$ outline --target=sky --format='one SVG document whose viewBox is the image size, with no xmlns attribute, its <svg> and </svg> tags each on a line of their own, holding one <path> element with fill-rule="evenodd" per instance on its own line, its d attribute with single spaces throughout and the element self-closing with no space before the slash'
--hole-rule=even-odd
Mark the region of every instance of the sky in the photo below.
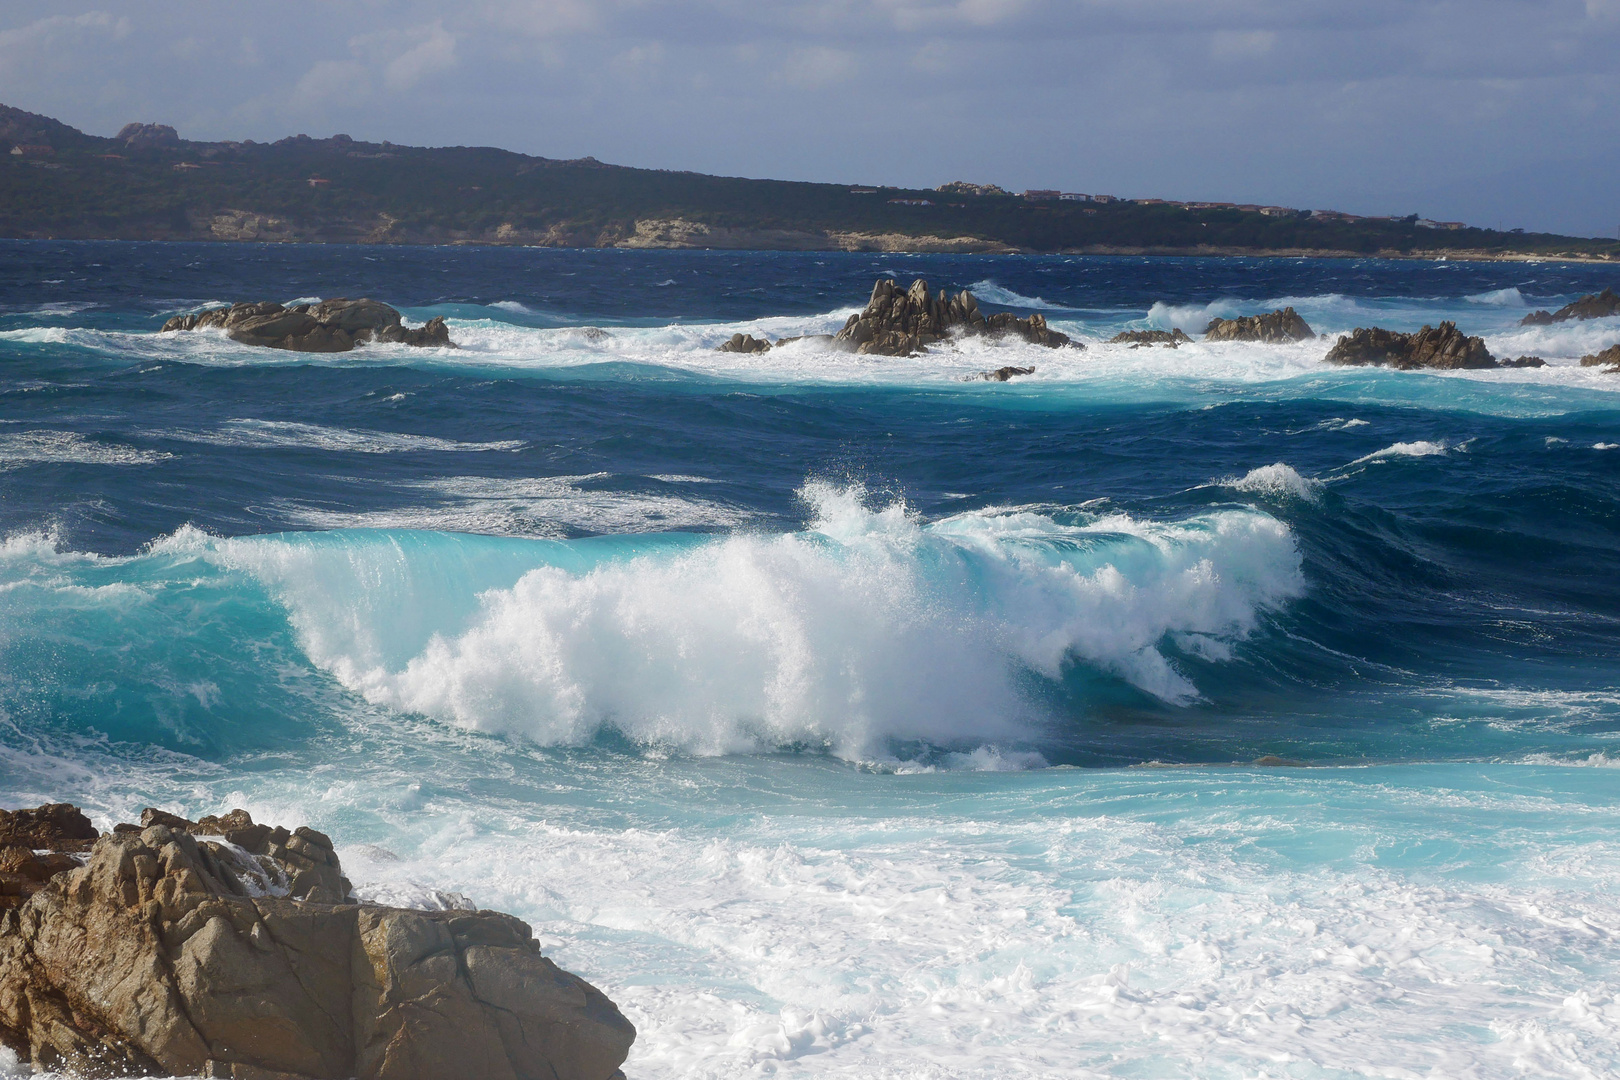
<svg viewBox="0 0 1620 1080">
<path fill-rule="evenodd" d="M 543 156 L 741 176 L 923 187 L 960 180 L 1114 195 L 1264 203 L 1371 214 L 1407 213 L 1492 227 L 1620 236 L 1620 0 L 685 0 L 471 0 L 465 4 L 393 0 L 89 0 L 0 0 L 0 101 L 109 136 L 129 121 L 169 123 L 188 139 L 273 139 L 299 133 L 423 145 L 491 145 Z"/>
</svg>

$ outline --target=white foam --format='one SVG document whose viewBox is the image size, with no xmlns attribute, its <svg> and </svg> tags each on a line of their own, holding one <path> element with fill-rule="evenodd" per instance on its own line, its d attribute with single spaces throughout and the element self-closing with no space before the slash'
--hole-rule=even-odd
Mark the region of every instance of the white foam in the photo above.
<svg viewBox="0 0 1620 1080">
<path fill-rule="evenodd" d="M 1040 297 L 1026 296 L 1001 286 L 991 279 L 974 282 L 967 290 L 979 301 L 999 306 L 1012 307 L 1027 310 L 1061 311 L 1066 312 L 1078 311 L 1079 309 L 1049 302 Z"/>
<path fill-rule="evenodd" d="M 520 302 L 516 301 L 498 301 L 488 306 L 498 309 L 523 314 L 534 314 L 535 310 Z"/>
<path fill-rule="evenodd" d="M 343 510 L 285 500 L 275 504 L 278 512 L 290 520 L 315 528 L 420 529 L 490 535 L 561 539 L 583 533 L 613 535 L 653 532 L 747 528 L 757 523 L 756 514 L 717 501 L 661 492 L 597 489 L 584 485 L 607 478 L 608 473 L 583 476 L 503 478 L 456 476 L 385 482 L 391 497 L 423 500 L 370 511 Z"/>
<path fill-rule="evenodd" d="M 0 468 L 47 463 L 67 463 L 128 466 L 156 464 L 175 457 L 169 453 L 145 450 L 123 444 L 91 440 L 78 432 L 38 429 L 30 431 L 0 435 Z"/>
<path fill-rule="evenodd" d="M 1592 448 L 1596 450 L 1608 450 L 1620 447 L 1620 444 L 1603 442 L 1593 443 Z"/>
<path fill-rule="evenodd" d="M 923 525 L 900 504 L 869 510 L 862 491 L 810 484 L 804 493 L 817 514 L 812 533 L 769 536 L 737 534 L 572 570 L 547 564 L 528 571 L 509 586 L 454 600 L 456 615 L 433 616 L 434 604 L 384 585 L 379 575 L 402 556 L 392 544 L 368 550 L 249 539 L 212 542 L 210 556 L 255 574 L 282 600 L 309 658 L 374 703 L 551 744 L 581 744 L 607 725 L 648 744 L 667 744 L 697 753 L 725 753 L 806 744 L 859 760 L 881 760 L 890 739 L 1004 745 L 1028 738 L 1043 717 L 1018 688 L 1022 672 L 1057 680 L 1076 661 L 1107 671 L 1168 702 L 1191 702 L 1198 691 L 1159 649 L 1172 633 L 1232 644 L 1253 632 L 1262 614 L 1303 593 L 1298 551 L 1286 526 L 1258 512 L 1226 511 L 1178 523 L 1145 522 L 1118 515 L 1070 526 L 1030 511 L 981 511 Z M 401 645 L 402 608 L 424 624 L 415 644 Z"/>
<path fill-rule="evenodd" d="M 1456 790 L 1444 776 L 1257 775 L 1238 782 L 1203 770 L 1128 774 L 1062 770 L 1008 777 L 838 775 L 788 766 L 768 773 L 733 769 L 678 777 L 653 766 L 624 779 L 608 826 L 549 803 L 526 814 L 442 800 L 400 845 L 401 860 L 367 867 L 355 880 L 477 890 L 478 902 L 531 919 L 548 955 L 602 987 L 639 1030 L 625 1072 L 648 1080 L 717 1080 L 742 1076 L 990 1078 L 1440 1076 L 1594 1079 L 1620 1065 L 1620 1002 L 1612 978 L 1620 860 L 1606 801 L 1564 811 L 1555 800 Z M 689 823 L 693 786 L 765 791 L 713 824 Z M 687 784 L 665 807 L 645 787 Z M 559 763 L 556 781 L 572 789 L 581 781 Z M 1501 818 L 1527 823 L 1503 836 Z M 1516 793 L 1522 778 L 1498 777 Z"/>
<path fill-rule="evenodd" d="M 1538 753 L 1527 755 L 1522 759 L 1522 763 L 1536 765 L 1548 765 L 1564 767 L 1603 768 L 1620 768 L 1620 756 L 1615 756 L 1603 751 L 1580 755 L 1557 755 L 1546 753 Z"/>
<path fill-rule="evenodd" d="M 1353 460 L 1349 465 L 1354 465 L 1388 460 L 1403 457 L 1416 457 L 1439 456 L 1447 454 L 1451 448 L 1445 440 L 1439 441 L 1416 440 L 1411 442 L 1399 442 L 1390 446 Z"/>
<path fill-rule="evenodd" d="M 1223 486 L 1256 494 L 1289 497 L 1309 502 L 1317 502 L 1322 481 L 1304 477 L 1289 465 L 1280 463 L 1255 468 L 1240 478 L 1233 478 L 1222 481 Z"/>
<path fill-rule="evenodd" d="M 1506 288 L 1468 295 L 1464 297 L 1467 302 L 1487 306 L 1521 308 L 1527 307 L 1528 303 L 1517 287 Z"/>
<path fill-rule="evenodd" d="M 363 453 L 434 452 L 485 452 L 518 450 L 529 444 L 521 439 L 483 442 L 465 442 L 412 434 L 328 427 L 308 423 L 254 419 L 225 420 L 216 430 L 203 432 L 169 433 L 174 437 L 213 445 L 244 448 L 294 448 Z"/>
</svg>

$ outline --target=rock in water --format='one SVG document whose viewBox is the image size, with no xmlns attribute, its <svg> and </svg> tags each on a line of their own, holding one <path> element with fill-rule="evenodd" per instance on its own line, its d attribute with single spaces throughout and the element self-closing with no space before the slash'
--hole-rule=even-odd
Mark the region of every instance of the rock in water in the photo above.
<svg viewBox="0 0 1620 1080">
<path fill-rule="evenodd" d="M 1134 348 L 1156 345 L 1162 345 L 1172 348 L 1178 348 L 1181 343 L 1189 343 L 1193 340 L 1178 327 L 1170 331 L 1158 330 L 1136 330 L 1120 332 L 1110 339 L 1109 344 L 1129 343 Z"/>
<path fill-rule="evenodd" d="M 953 334 L 973 336 L 1017 336 L 1028 342 L 1051 347 L 1080 346 L 1065 335 L 1050 329 L 1042 315 L 1035 314 L 1023 319 L 1006 312 L 984 317 L 972 293 L 964 291 L 951 298 L 946 293 L 932 294 L 926 282 L 918 278 L 907 291 L 899 290 L 894 279 L 880 279 L 875 285 L 865 311 L 851 317 L 834 338 L 835 344 L 856 353 L 889 356 L 913 356 L 929 345 L 944 341 Z"/>
<path fill-rule="evenodd" d="M 1606 367 L 1608 371 L 1615 372 L 1620 371 L 1620 342 L 1595 354 L 1589 354 L 1582 357 L 1580 365 L 1584 367 L 1597 366 Z"/>
<path fill-rule="evenodd" d="M 1264 314 L 1229 319 L 1215 318 L 1206 326 L 1205 341 L 1241 341 L 1282 344 L 1315 338 L 1315 333 L 1295 309 L 1290 306 Z"/>
<path fill-rule="evenodd" d="M 1326 362 L 1349 365 L 1381 365 L 1404 369 L 1430 368 L 1439 369 L 1472 369 L 1493 368 L 1499 366 L 1479 336 L 1469 337 L 1458 331 L 1454 323 L 1445 320 L 1438 328 L 1426 326 L 1416 333 L 1409 334 L 1377 328 L 1359 328 L 1340 338 L 1325 357 Z"/>
<path fill-rule="evenodd" d="M 764 352 L 770 350 L 772 346 L 768 340 L 755 338 L 751 335 L 740 333 L 734 333 L 730 339 L 719 346 L 719 351 L 723 352 L 751 354 Z"/>
<path fill-rule="evenodd" d="M 1033 374 L 1035 370 L 1033 367 L 1004 366 L 1000 368 L 963 377 L 962 381 L 966 382 L 977 381 L 989 381 L 1006 382 L 1015 377 Z"/>
<path fill-rule="evenodd" d="M 1607 288 L 1601 293 L 1587 295 L 1555 312 L 1539 310 L 1526 315 L 1519 323 L 1524 326 L 1543 325 L 1572 320 L 1585 320 L 1620 315 L 1620 294 L 1616 294 L 1613 288 Z"/>
<path fill-rule="evenodd" d="M 27 1063 L 93 1077 L 156 1074 L 266 1080 L 464 1080 L 607 1080 L 618 1075 L 635 1030 L 601 992 L 543 958 L 527 924 L 493 911 L 413 911 L 354 902 L 329 838 L 309 828 L 289 830 L 254 824 L 244 810 L 194 823 L 156 810 L 93 841 L 86 864 L 72 855 L 94 831 L 76 809 L 58 804 L 0 818 L 0 838 L 69 847 L 45 853 L 67 861 L 19 907 L 0 913 L 0 1039 Z"/>
<path fill-rule="evenodd" d="M 351 300 L 340 298 L 312 304 L 298 304 L 288 308 L 274 302 L 241 303 L 196 314 L 172 317 L 164 325 L 161 332 L 186 331 L 209 327 L 223 328 L 232 339 L 246 344 L 308 352 L 342 352 L 360 344 L 374 341 L 426 347 L 453 347 L 443 317 L 435 317 L 419 328 L 404 327 L 400 313 L 390 306 L 370 299 Z"/>
</svg>

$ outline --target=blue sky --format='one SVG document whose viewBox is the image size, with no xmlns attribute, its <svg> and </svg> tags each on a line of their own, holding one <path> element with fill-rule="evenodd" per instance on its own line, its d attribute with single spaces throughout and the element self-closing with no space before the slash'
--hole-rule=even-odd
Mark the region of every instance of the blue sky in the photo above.
<svg viewBox="0 0 1620 1080">
<path fill-rule="evenodd" d="M 394 0 L 301 2 L 0 0 L 0 101 L 108 135 L 130 120 L 172 123 L 186 138 L 272 140 L 295 132 L 431 145 L 487 144 L 554 157 L 593 156 L 612 163 L 748 176 L 929 186 L 956 179 L 1136 196 L 1228 200 L 1466 220 L 1476 224 L 1616 236 L 1620 218 L 1620 0 L 1282 2 L 1278 0 L 753 0 L 477 0 L 463 5 Z"/>
</svg>

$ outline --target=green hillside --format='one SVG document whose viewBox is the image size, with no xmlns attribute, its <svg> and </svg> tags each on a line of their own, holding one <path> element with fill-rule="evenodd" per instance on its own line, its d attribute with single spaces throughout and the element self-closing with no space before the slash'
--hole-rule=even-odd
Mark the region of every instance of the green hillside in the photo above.
<svg viewBox="0 0 1620 1080">
<path fill-rule="evenodd" d="M 486 243 L 594 246 L 819 249 L 1346 253 L 1490 257 L 1513 254 L 1620 260 L 1617 241 L 1485 230 L 1425 228 L 1415 217 L 1395 220 L 1322 218 L 1303 211 L 1257 210 L 1124 201 L 1101 203 L 735 178 L 610 166 L 589 159 L 561 161 L 478 147 L 424 148 L 297 136 L 270 144 L 180 141 L 168 128 L 132 126 L 121 139 L 90 136 L 48 118 L 0 106 L 0 237 L 437 243 Z"/>
</svg>

